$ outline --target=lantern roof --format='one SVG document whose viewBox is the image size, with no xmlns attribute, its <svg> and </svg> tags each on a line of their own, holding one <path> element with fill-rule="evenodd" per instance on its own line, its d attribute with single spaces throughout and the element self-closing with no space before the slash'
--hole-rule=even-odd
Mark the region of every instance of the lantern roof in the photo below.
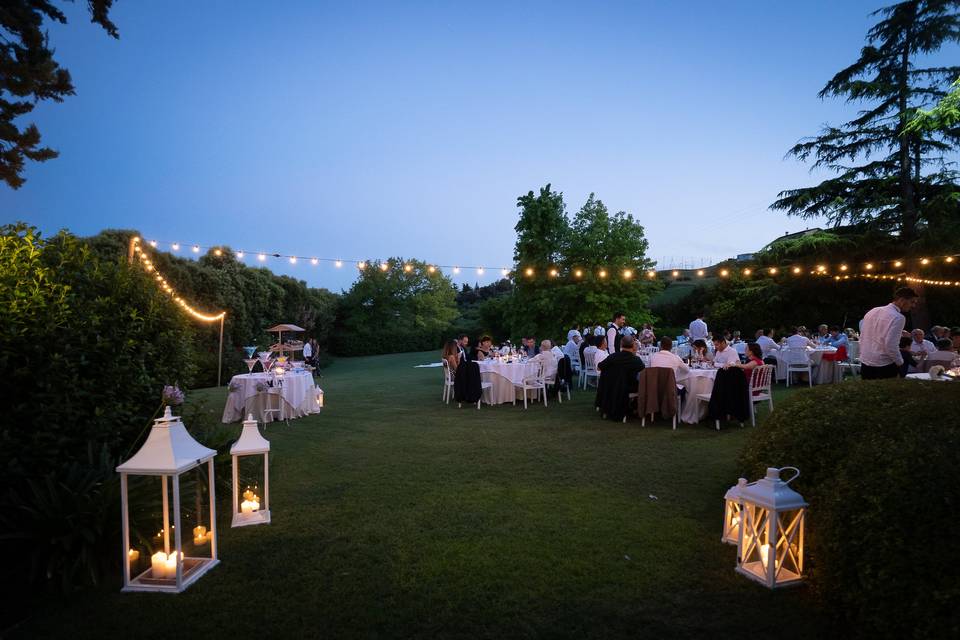
<svg viewBox="0 0 960 640">
<path fill-rule="evenodd" d="M 270 442 L 260 434 L 257 421 L 253 418 L 252 414 L 248 414 L 248 418 L 243 423 L 243 428 L 240 437 L 232 446 L 230 451 L 231 455 L 242 455 L 266 453 L 270 451 Z"/>
<path fill-rule="evenodd" d="M 747 478 L 739 478 L 737 485 L 732 486 L 725 494 L 725 500 L 739 501 L 742 495 L 742 491 L 748 484 Z"/>
<path fill-rule="evenodd" d="M 791 469 L 798 472 L 789 481 L 785 482 L 779 478 L 782 469 L 768 468 L 766 477 L 742 488 L 740 493 L 742 501 L 755 504 L 770 510 L 782 511 L 801 508 L 808 506 L 802 496 L 790 488 L 788 484 L 800 474 L 794 467 L 786 467 L 782 470 Z"/>
<path fill-rule="evenodd" d="M 210 459 L 216 455 L 216 450 L 203 446 L 191 436 L 178 416 L 173 416 L 170 407 L 166 406 L 163 416 L 155 420 L 146 440 L 140 449 L 129 459 L 116 468 L 116 472 L 149 475 L 170 475 L 183 473 Z"/>
</svg>

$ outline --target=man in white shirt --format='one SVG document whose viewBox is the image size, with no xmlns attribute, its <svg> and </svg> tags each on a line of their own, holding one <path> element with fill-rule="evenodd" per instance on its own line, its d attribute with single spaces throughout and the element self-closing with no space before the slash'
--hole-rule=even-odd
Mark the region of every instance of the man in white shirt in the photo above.
<svg viewBox="0 0 960 640">
<path fill-rule="evenodd" d="M 687 379 L 689 371 L 688 365 L 679 357 L 675 354 L 671 352 L 672 346 L 672 341 L 669 337 L 665 337 L 660 340 L 660 351 L 652 355 L 650 359 L 650 367 L 660 367 L 671 368 L 674 370 L 677 383 L 680 384 Z"/>
<path fill-rule="evenodd" d="M 303 346 L 302 355 L 303 353 L 304 361 L 308 364 L 312 364 L 312 356 L 313 356 L 311 343 L 309 341 L 305 341 Z"/>
<path fill-rule="evenodd" d="M 761 348 L 763 358 L 768 357 L 772 351 L 777 351 L 778 346 L 771 336 L 772 330 L 770 329 L 761 329 L 756 339 L 756 342 Z"/>
<path fill-rule="evenodd" d="M 697 318 L 689 324 L 690 340 L 692 342 L 698 339 L 705 340 L 707 339 L 708 331 L 707 325 L 702 318 L 704 314 L 698 314 Z"/>
<path fill-rule="evenodd" d="M 714 365 L 719 368 L 734 364 L 740 364 L 740 358 L 735 349 L 728 347 L 725 338 L 721 336 L 714 340 L 715 353 L 713 359 Z"/>
<path fill-rule="evenodd" d="M 786 339 L 786 347 L 791 348 L 800 349 L 808 347 L 815 347 L 817 343 L 815 343 L 801 333 L 800 328 L 795 328 L 792 335 Z"/>
<path fill-rule="evenodd" d="M 934 344 L 929 340 L 925 339 L 925 335 L 922 329 L 916 328 L 911 333 L 912 341 L 910 347 L 910 351 L 913 353 L 926 353 L 928 356 L 937 350 Z"/>
<path fill-rule="evenodd" d="M 568 332 L 568 341 L 563 349 L 565 355 L 570 357 L 572 367 L 576 373 L 580 370 L 579 350 L 579 345 L 582 339 L 580 331 L 574 329 Z"/>
<path fill-rule="evenodd" d="M 555 377 L 557 370 L 557 359 L 555 355 L 552 351 L 552 344 L 550 340 L 543 340 L 540 346 L 540 350 L 538 354 L 528 360 L 528 362 L 539 363 L 543 363 L 543 373 L 545 379 L 550 379 Z"/>
<path fill-rule="evenodd" d="M 607 349 L 608 354 L 616 353 L 619 349 L 619 341 L 620 333 L 626 322 L 625 314 L 618 312 L 613 314 L 612 322 L 608 326 L 606 331 Z"/>
<path fill-rule="evenodd" d="M 899 368 L 904 362 L 899 350 L 899 341 L 905 321 L 904 313 L 911 311 L 916 305 L 918 296 L 912 289 L 904 287 L 897 290 L 894 295 L 894 300 L 888 305 L 874 308 L 867 312 L 861 324 L 860 345 L 861 377 L 865 380 L 897 377 Z"/>
</svg>

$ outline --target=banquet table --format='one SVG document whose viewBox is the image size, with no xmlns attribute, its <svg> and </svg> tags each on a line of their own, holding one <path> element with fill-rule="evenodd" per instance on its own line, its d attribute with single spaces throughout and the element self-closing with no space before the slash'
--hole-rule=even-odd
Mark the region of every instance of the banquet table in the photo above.
<svg viewBox="0 0 960 640">
<path fill-rule="evenodd" d="M 686 393 L 680 413 L 680 421 L 689 424 L 696 424 L 707 415 L 708 404 L 697 399 L 696 394 L 711 393 L 716 375 L 716 369 L 690 369 L 687 377 L 678 382 L 686 388 Z"/>
<path fill-rule="evenodd" d="M 315 405 L 316 388 L 312 374 L 308 371 L 288 371 L 283 375 L 280 390 L 280 414 L 265 414 L 264 410 L 268 408 L 266 394 L 257 391 L 257 385 L 262 384 L 264 389 L 269 388 L 268 383 L 274 380 L 274 375 L 270 373 L 252 373 L 237 375 L 232 378 L 229 387 L 229 391 L 221 422 L 230 423 L 244 419 L 247 413 L 253 413 L 255 419 L 262 422 L 278 419 L 282 420 L 301 417 L 316 412 Z"/>
<path fill-rule="evenodd" d="M 823 355 L 836 353 L 837 349 L 832 347 L 819 347 L 817 348 L 807 347 L 806 351 L 810 359 L 813 375 L 813 384 L 828 384 L 834 382 L 836 371 L 836 362 L 828 360 L 823 360 Z M 779 356 L 780 350 L 769 354 L 777 358 L 777 380 L 786 380 L 787 364 Z"/>
<path fill-rule="evenodd" d="M 508 362 L 493 360 L 478 361 L 482 381 L 491 383 L 491 387 L 486 391 L 488 395 L 483 399 L 489 404 L 513 403 L 515 399 L 522 399 L 522 390 L 517 389 L 513 384 L 522 384 L 524 377 L 536 375 L 537 369 L 537 363 L 518 362 Z"/>
</svg>

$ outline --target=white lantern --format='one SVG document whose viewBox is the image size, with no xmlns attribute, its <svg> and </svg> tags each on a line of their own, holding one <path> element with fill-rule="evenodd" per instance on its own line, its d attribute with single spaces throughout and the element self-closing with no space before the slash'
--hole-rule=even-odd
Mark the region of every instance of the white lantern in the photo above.
<svg viewBox="0 0 960 640">
<path fill-rule="evenodd" d="M 781 469 L 768 468 L 766 477 L 742 488 L 740 494 L 742 505 L 738 547 L 738 572 L 770 588 L 775 588 L 799 583 L 802 579 L 804 546 L 804 521 L 807 504 L 800 495 L 787 486 L 800 475 L 795 467 L 785 467 Z M 780 472 L 790 469 L 796 473 L 786 482 L 780 479 Z"/>
<path fill-rule="evenodd" d="M 721 540 L 725 544 L 738 545 L 742 517 L 741 513 L 742 509 L 741 493 L 743 488 L 747 486 L 747 480 L 744 478 L 740 478 L 737 485 L 732 486 L 725 494 L 724 516 Z"/>
<path fill-rule="evenodd" d="M 173 416 L 168 405 L 163 417 L 156 419 L 144 444 L 131 458 L 115 468 L 121 475 L 122 526 L 124 579 L 122 591 L 129 592 L 138 591 L 181 592 L 212 568 L 218 564 L 217 551 L 214 477 L 213 460 L 217 452 L 202 445 L 191 437 L 179 417 Z M 149 557 L 150 566 L 135 575 L 133 569 L 140 565 L 140 551 L 130 547 L 130 518 L 128 476 L 159 476 L 162 483 L 162 528 L 156 535 L 158 548 L 162 539 L 162 551 L 158 550 Z M 195 537 L 191 556 L 184 556 L 183 549 L 181 507 L 181 475 L 195 470 L 199 477 L 203 462 L 207 463 L 207 492 L 209 504 L 209 532 L 200 522 L 204 514 L 197 510 L 197 526 L 193 529 Z M 170 524 L 169 485 L 172 485 L 173 510 L 173 525 Z M 198 477 L 197 481 L 198 501 L 202 486 Z"/>
<path fill-rule="evenodd" d="M 233 506 L 232 527 L 270 523 L 271 517 L 269 506 L 269 456 L 270 444 L 259 432 L 257 422 L 250 413 L 243 424 L 241 435 L 231 448 L 233 489 Z M 251 490 L 247 489 L 242 496 L 244 500 L 240 502 L 239 485 L 238 460 L 241 457 L 263 455 L 263 501 L 261 506 L 260 497 Z"/>
</svg>

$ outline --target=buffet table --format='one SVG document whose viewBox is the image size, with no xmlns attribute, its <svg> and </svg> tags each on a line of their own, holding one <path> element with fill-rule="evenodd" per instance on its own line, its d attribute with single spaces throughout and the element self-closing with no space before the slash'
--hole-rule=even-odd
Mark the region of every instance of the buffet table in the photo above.
<svg viewBox="0 0 960 640">
<path fill-rule="evenodd" d="M 316 388 L 312 374 L 308 371 L 288 371 L 281 377 L 271 373 L 252 373 L 237 375 L 230 380 L 228 395 L 221 422 L 230 423 L 244 419 L 251 412 L 258 421 L 285 420 L 302 417 L 316 411 Z M 278 395 L 280 413 L 265 413 L 264 409 L 277 408 L 278 399 L 273 395 Z"/>
</svg>

